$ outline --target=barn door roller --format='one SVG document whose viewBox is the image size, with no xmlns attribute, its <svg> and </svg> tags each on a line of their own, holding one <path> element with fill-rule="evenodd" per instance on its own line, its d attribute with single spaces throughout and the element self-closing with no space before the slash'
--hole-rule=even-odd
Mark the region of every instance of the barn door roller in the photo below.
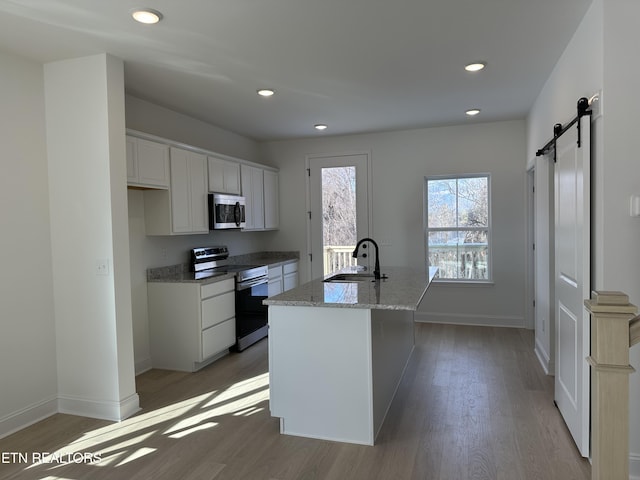
<svg viewBox="0 0 640 480">
<path fill-rule="evenodd" d="M 578 148 L 581 148 L 581 128 L 579 120 L 584 116 L 593 114 L 589 108 L 590 106 L 589 100 L 585 97 L 581 97 L 577 103 L 577 115 L 568 123 L 564 126 L 559 123 L 554 125 L 553 131 L 555 136 L 543 147 L 536 152 L 536 156 L 541 156 L 547 154 L 552 147 L 554 148 L 554 162 L 557 160 L 555 147 L 557 139 L 567 131 L 575 124 L 577 123 L 578 134 L 577 141 Z"/>
</svg>

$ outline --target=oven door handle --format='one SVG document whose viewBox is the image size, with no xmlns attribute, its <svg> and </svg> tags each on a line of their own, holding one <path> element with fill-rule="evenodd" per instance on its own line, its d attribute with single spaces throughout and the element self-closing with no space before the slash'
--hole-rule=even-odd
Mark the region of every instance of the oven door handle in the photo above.
<svg viewBox="0 0 640 480">
<path fill-rule="evenodd" d="M 268 277 L 261 277 L 259 278 L 245 281 L 241 283 L 238 283 L 236 289 L 239 291 L 247 289 L 256 286 L 268 283 Z"/>
</svg>

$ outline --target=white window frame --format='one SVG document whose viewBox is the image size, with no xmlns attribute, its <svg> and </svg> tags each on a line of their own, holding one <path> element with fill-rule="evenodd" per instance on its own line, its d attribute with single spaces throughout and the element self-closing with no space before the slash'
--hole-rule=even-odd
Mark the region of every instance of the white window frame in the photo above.
<svg viewBox="0 0 640 480">
<path fill-rule="evenodd" d="M 434 282 L 442 283 L 465 284 L 493 284 L 493 270 L 492 263 L 493 259 L 492 248 L 492 214 L 491 175 L 488 173 L 479 173 L 475 174 L 445 175 L 424 176 L 423 206 L 424 245 L 425 251 L 425 263 L 427 270 L 429 267 L 429 233 L 441 231 L 486 231 L 487 237 L 487 279 L 452 278 L 435 278 Z M 430 228 L 428 224 L 428 185 L 429 181 L 440 180 L 454 180 L 456 181 L 469 178 L 487 178 L 487 213 L 488 223 L 487 227 L 440 227 Z M 456 213 L 458 208 L 456 204 Z"/>
</svg>

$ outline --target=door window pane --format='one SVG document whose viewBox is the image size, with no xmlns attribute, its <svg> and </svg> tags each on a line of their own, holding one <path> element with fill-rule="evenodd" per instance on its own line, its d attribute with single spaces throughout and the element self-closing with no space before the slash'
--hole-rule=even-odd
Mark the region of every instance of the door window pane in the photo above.
<svg viewBox="0 0 640 480">
<path fill-rule="evenodd" d="M 324 274 L 326 275 L 357 263 L 357 259 L 351 257 L 357 241 L 356 183 L 356 166 L 347 166 L 345 167 L 332 167 L 322 168 L 322 202 Z"/>
</svg>

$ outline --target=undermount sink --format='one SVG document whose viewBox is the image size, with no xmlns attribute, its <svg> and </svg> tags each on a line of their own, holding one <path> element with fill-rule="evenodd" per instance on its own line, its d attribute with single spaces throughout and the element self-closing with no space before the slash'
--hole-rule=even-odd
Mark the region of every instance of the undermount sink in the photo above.
<svg viewBox="0 0 640 480">
<path fill-rule="evenodd" d="M 339 273 L 325 279 L 324 282 L 328 282 L 332 283 L 339 282 L 357 282 L 374 281 L 374 274 L 370 273 Z"/>
</svg>

